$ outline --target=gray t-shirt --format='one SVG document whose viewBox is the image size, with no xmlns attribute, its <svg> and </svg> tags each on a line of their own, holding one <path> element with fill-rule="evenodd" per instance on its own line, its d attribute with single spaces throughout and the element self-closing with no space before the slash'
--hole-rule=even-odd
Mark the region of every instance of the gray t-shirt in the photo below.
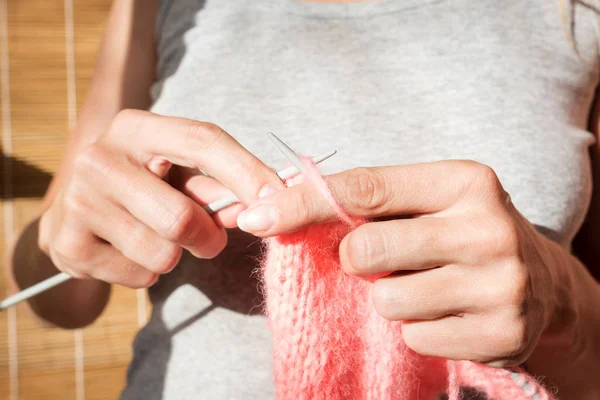
<svg viewBox="0 0 600 400">
<path fill-rule="evenodd" d="M 575 39 L 581 59 L 574 53 L 561 23 L 558 0 L 374 0 L 349 4 L 302 3 L 292 0 L 167 0 L 162 3 L 157 23 L 158 77 L 153 89 L 153 112 L 215 122 L 239 140 L 248 149 L 271 166 L 280 167 L 284 160 L 265 135 L 272 130 L 301 154 L 314 155 L 337 148 L 340 152 L 321 166 L 324 174 L 360 166 L 403 164 L 445 159 L 473 159 L 493 166 L 519 210 L 545 234 L 568 248 L 586 213 L 591 191 L 588 149 L 594 137 L 585 129 L 598 78 L 597 20 L 588 7 L 575 7 Z M 257 239 L 234 229 L 226 250 L 214 260 L 197 260 L 187 255 L 173 272 L 161 278 L 149 291 L 154 308 L 150 322 L 138 334 L 123 399 L 201 399 L 262 400 L 274 398 L 271 364 L 271 345 L 267 322 L 261 311 L 261 295 L 257 288 L 256 261 Z"/>
</svg>

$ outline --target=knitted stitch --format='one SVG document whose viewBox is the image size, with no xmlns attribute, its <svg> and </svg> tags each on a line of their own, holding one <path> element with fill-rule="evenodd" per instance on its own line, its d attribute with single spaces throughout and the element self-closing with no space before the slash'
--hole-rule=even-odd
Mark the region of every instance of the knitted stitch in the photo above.
<svg viewBox="0 0 600 400">
<path fill-rule="evenodd" d="M 390 321 L 383 318 L 375 311 L 370 298 L 372 281 L 350 277 L 340 268 L 338 248 L 343 237 L 365 221 L 348 215 L 338 203 L 311 162 L 303 160 L 309 170 L 307 179 L 321 190 L 339 216 L 339 222 L 315 225 L 300 231 L 265 240 L 267 248 L 262 270 L 266 301 L 266 310 L 273 339 L 274 377 L 278 400 L 434 400 L 446 391 L 450 400 L 459 400 L 461 387 L 473 387 L 487 394 L 491 400 L 548 400 L 552 398 L 543 387 L 523 372 L 511 372 L 465 361 L 455 361 L 419 355 L 408 348 L 402 340 L 400 321 Z M 287 182 L 288 186 L 298 183 L 305 178 L 301 177 Z"/>
</svg>

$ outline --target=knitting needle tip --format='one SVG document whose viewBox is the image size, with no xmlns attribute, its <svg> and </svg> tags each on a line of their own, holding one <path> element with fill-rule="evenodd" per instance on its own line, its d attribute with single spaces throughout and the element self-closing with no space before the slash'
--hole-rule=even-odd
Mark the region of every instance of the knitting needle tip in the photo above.
<svg viewBox="0 0 600 400">
<path fill-rule="evenodd" d="M 276 146 L 282 153 L 296 168 L 303 173 L 306 173 L 306 169 L 299 156 L 284 142 L 271 132 L 266 133 Z"/>
<path fill-rule="evenodd" d="M 301 172 L 296 166 L 293 165 L 281 170 L 277 174 L 280 179 L 284 181 L 296 175 Z M 318 156 L 312 157 L 312 161 L 316 164 L 318 164 L 328 159 L 338 152 L 334 150 L 328 153 Z"/>
</svg>

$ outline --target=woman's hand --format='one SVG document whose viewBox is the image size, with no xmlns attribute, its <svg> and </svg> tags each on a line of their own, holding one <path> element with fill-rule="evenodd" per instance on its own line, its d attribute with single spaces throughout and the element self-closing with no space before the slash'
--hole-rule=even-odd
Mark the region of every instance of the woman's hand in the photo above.
<svg viewBox="0 0 600 400">
<path fill-rule="evenodd" d="M 215 257 L 226 245 L 226 234 L 223 227 L 235 226 L 235 217 L 242 207 L 233 207 L 222 212 L 214 219 L 203 210 L 202 205 L 231 193 L 227 188 L 231 188 L 241 201 L 248 203 L 257 199 L 261 188 L 271 186 L 276 188 L 283 186 L 275 173 L 247 151 L 228 134 L 215 125 L 178 118 L 164 117 L 141 111 L 125 111 L 118 114 L 105 134 L 75 157 L 72 169 L 64 185 L 40 220 L 40 248 L 50 256 L 55 266 L 76 278 L 91 278 L 136 288 L 149 286 L 155 282 L 159 274 L 167 273 L 178 263 L 183 247 L 199 258 Z M 217 180 L 196 174 L 179 174 L 180 170 L 174 171 L 173 165 L 204 171 Z M 177 190 L 164 180 L 170 171 L 177 172 L 182 191 Z"/>
<path fill-rule="evenodd" d="M 346 273 L 362 278 L 386 276 L 376 280 L 372 290 L 372 301 L 378 313 L 389 320 L 403 320 L 403 335 L 407 345 L 420 354 L 477 361 L 496 366 L 514 365 L 523 362 L 531 354 L 544 330 L 549 327 L 556 307 L 555 297 L 556 264 L 547 249 L 550 245 L 516 209 L 491 168 L 471 161 L 448 161 L 416 165 L 354 169 L 326 178 L 334 195 L 351 215 L 366 217 L 373 221 L 360 226 L 345 237 L 340 246 L 341 265 Z M 327 201 L 309 182 L 266 196 L 238 216 L 239 227 L 264 238 L 336 218 Z"/>
</svg>

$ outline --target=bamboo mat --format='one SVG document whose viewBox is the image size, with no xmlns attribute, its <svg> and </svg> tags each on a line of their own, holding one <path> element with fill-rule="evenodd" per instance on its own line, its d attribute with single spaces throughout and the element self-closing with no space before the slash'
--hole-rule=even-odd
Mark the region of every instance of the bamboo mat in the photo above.
<svg viewBox="0 0 600 400">
<path fill-rule="evenodd" d="M 59 163 L 69 129 L 76 117 L 78 105 L 82 104 L 93 68 L 97 49 L 111 0 L 0 0 L 0 87 L 2 106 L 2 161 L 1 170 L 2 188 L 0 222 L 3 238 L 0 242 L 0 258 L 5 269 L 6 252 L 15 234 L 38 213 L 40 199 Z M 125 381 L 126 368 L 131 356 L 131 342 L 138 327 L 146 321 L 146 293 L 115 287 L 109 307 L 96 323 L 84 330 L 66 331 L 41 327 L 27 312 L 22 305 L 0 314 L 0 399 L 14 400 L 33 399 L 116 399 Z M 4 274 L 0 274 L 0 298 L 10 293 Z"/>
</svg>

